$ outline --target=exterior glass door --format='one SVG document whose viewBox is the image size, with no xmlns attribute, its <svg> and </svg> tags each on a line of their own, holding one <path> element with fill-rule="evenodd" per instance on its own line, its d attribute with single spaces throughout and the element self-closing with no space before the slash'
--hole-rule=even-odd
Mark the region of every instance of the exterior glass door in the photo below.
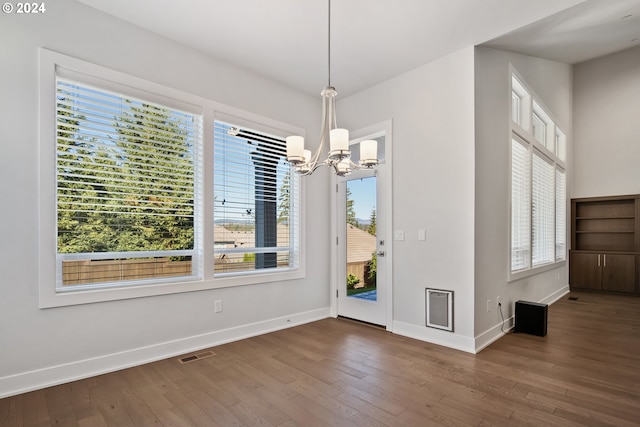
<svg viewBox="0 0 640 427">
<path fill-rule="evenodd" d="M 370 176 L 365 178 L 346 180 L 346 186 L 345 215 L 346 219 L 346 268 L 347 274 L 344 285 L 344 291 L 347 297 L 361 299 L 369 301 L 377 301 L 377 250 L 376 227 L 377 214 L 376 209 L 376 176 Z"/>
</svg>

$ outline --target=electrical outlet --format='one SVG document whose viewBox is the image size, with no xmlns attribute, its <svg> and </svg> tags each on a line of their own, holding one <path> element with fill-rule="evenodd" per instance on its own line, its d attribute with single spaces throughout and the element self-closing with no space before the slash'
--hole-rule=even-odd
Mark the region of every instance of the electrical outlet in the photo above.
<svg viewBox="0 0 640 427">
<path fill-rule="evenodd" d="M 220 300 L 216 300 L 214 303 L 214 311 L 215 313 L 219 313 L 222 312 L 222 301 Z"/>
<path fill-rule="evenodd" d="M 500 296 L 497 296 L 496 301 L 497 306 L 500 306 L 501 304 L 501 300 Z"/>
<path fill-rule="evenodd" d="M 492 300 L 488 299 L 486 305 L 487 303 L 487 312 L 490 312 L 491 306 L 491 301 Z"/>
</svg>

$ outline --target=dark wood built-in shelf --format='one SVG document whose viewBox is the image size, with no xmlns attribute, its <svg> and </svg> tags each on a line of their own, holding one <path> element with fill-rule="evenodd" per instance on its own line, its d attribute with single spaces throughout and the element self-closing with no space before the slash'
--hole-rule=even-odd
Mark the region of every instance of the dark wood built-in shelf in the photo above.
<svg viewBox="0 0 640 427">
<path fill-rule="evenodd" d="M 590 231 L 584 230 L 586 231 L 577 231 L 575 232 L 579 234 L 582 233 L 588 234 L 586 233 L 595 234 L 632 234 L 635 232 L 633 231 L 600 231 L 598 230 L 594 231 Z"/>
<path fill-rule="evenodd" d="M 638 283 L 640 263 L 640 195 L 627 195 L 576 199 L 572 199 L 571 223 L 570 280 L 571 289 L 575 289 L 634 294 L 640 293 L 640 287 Z"/>
</svg>

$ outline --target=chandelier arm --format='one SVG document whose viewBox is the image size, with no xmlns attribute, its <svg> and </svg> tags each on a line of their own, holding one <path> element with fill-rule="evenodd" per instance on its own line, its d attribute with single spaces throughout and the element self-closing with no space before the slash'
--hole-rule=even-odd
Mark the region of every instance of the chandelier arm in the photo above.
<svg viewBox="0 0 640 427">
<path fill-rule="evenodd" d="M 314 168 L 310 170 L 310 173 L 314 172 L 314 171 L 320 167 L 328 165 L 326 161 L 322 161 L 324 162 L 319 162 L 318 164 L 314 166 Z"/>
<path fill-rule="evenodd" d="M 310 157 L 309 161 L 301 166 L 306 166 L 307 172 L 298 172 L 303 176 L 309 175 L 319 167 L 322 163 L 319 164 L 319 159 L 322 152 L 323 151 L 325 136 L 327 108 L 326 103 L 323 96 L 322 113 L 322 122 L 320 138 L 320 142 L 314 154 Z"/>
<path fill-rule="evenodd" d="M 301 176 L 308 176 L 312 174 L 316 170 L 320 167 L 322 166 L 326 166 L 328 162 L 324 161 L 323 162 L 317 163 L 317 164 L 313 166 L 309 166 L 307 170 L 303 172 L 297 171 Z"/>
<path fill-rule="evenodd" d="M 356 163 L 351 160 L 350 159 L 351 164 L 351 168 L 354 170 L 358 170 L 373 169 L 374 164 L 364 164 Z"/>
<path fill-rule="evenodd" d="M 330 115 L 330 128 L 334 129 L 338 127 L 337 125 L 336 112 L 336 104 L 335 97 L 331 97 Z M 331 126 L 332 124 L 333 126 L 332 128 Z"/>
<path fill-rule="evenodd" d="M 321 129 L 320 142 L 318 147 L 315 153 L 312 157 L 312 159 L 309 163 L 313 170 L 317 169 L 317 165 L 321 154 L 323 150 L 325 145 L 325 141 L 328 136 L 326 131 L 327 127 L 326 119 L 327 117 L 327 105 L 326 98 L 323 90 L 322 115 L 322 122 Z"/>
</svg>

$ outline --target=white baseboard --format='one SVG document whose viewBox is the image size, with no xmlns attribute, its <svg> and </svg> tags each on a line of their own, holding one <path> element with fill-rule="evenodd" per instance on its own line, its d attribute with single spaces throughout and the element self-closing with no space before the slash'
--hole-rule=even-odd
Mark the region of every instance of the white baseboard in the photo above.
<svg viewBox="0 0 640 427">
<path fill-rule="evenodd" d="M 90 377 L 168 358 L 243 339 L 320 320 L 329 317 L 329 307 L 254 323 L 161 343 L 97 357 L 44 368 L 8 376 L 0 377 L 0 398 L 6 397 Z"/>
<path fill-rule="evenodd" d="M 504 324 L 504 328 L 502 322 L 494 326 L 488 330 L 479 335 L 475 339 L 475 353 L 478 353 L 485 348 L 502 337 L 510 330 L 514 327 L 515 318 L 516 317 L 512 316 L 505 319 Z M 504 329 L 504 332 L 501 330 Z"/>
<path fill-rule="evenodd" d="M 563 287 L 557 291 L 542 299 L 539 303 L 548 304 L 550 305 L 554 303 L 569 293 L 570 293 L 570 287 L 568 284 Z"/>
<path fill-rule="evenodd" d="M 501 322 L 475 337 L 475 353 L 479 352 L 503 336 L 507 332 L 515 326 L 515 315 L 505 319 L 504 326 L 504 334 L 501 329 L 502 323 Z M 570 288 L 568 284 L 537 302 L 547 304 L 551 305 L 570 292 Z"/>
<path fill-rule="evenodd" d="M 471 353 L 475 353 L 474 341 L 473 338 L 462 336 L 458 334 L 427 327 L 397 321 L 393 321 L 393 333 L 415 339 L 455 349 Z"/>
</svg>

